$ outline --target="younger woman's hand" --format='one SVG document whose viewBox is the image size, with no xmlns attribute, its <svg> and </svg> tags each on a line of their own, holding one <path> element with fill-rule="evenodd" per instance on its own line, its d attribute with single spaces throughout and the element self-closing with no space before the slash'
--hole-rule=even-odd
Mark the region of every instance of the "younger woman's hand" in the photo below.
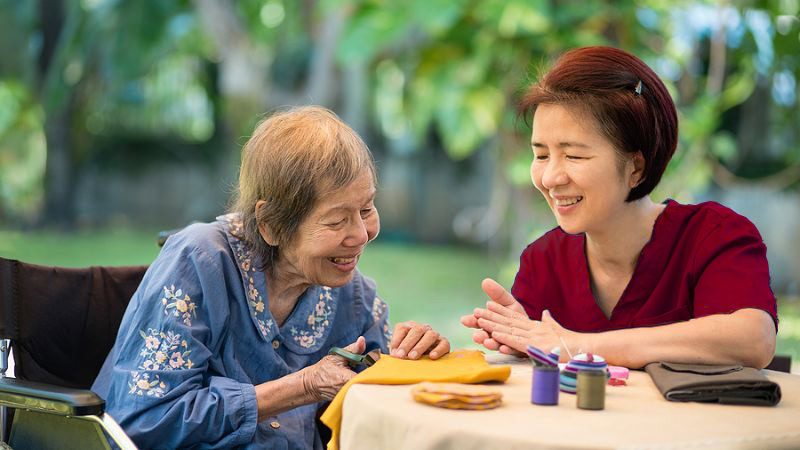
<svg viewBox="0 0 800 450">
<path fill-rule="evenodd" d="M 508 314 L 512 314 L 517 318 L 529 320 L 523 307 L 509 292 L 493 279 L 487 278 L 480 285 L 490 300 L 487 304 L 487 308 L 494 306 L 499 310 L 508 311 Z M 491 331 L 484 328 L 480 323 L 480 319 L 486 318 L 484 313 L 487 309 L 476 308 L 471 315 L 461 316 L 461 322 L 464 326 L 477 329 L 472 336 L 474 342 L 483 346 L 490 350 L 497 350 L 509 354 L 513 354 L 519 356 L 524 356 L 526 350 L 518 351 L 495 340 L 491 335 Z"/>
</svg>

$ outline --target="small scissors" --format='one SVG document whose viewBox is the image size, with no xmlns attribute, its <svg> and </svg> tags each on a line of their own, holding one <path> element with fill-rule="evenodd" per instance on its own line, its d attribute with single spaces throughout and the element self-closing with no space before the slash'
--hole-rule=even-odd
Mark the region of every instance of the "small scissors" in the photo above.
<svg viewBox="0 0 800 450">
<path fill-rule="evenodd" d="M 337 355 L 346 359 L 348 364 L 352 367 L 356 367 L 362 365 L 366 367 L 371 367 L 380 358 L 380 354 L 379 350 L 374 350 L 363 355 L 353 353 L 342 348 L 338 347 L 332 347 L 328 353 L 330 355 Z"/>
</svg>

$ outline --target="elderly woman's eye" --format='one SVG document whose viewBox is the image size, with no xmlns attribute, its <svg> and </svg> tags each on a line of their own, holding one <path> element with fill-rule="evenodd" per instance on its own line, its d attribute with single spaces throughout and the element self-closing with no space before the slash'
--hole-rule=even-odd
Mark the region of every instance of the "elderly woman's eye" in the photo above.
<svg viewBox="0 0 800 450">
<path fill-rule="evenodd" d="M 365 208 L 360 211 L 362 218 L 368 216 L 373 212 L 374 208 Z"/>
<path fill-rule="evenodd" d="M 346 219 L 343 218 L 343 219 L 336 221 L 334 221 L 327 223 L 328 226 L 335 227 L 341 226 L 345 221 Z"/>
</svg>

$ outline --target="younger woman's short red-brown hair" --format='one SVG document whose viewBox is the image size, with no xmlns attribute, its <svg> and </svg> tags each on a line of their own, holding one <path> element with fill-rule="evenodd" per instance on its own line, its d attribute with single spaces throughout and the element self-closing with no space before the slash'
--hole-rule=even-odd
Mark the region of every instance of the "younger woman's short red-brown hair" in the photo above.
<svg viewBox="0 0 800 450">
<path fill-rule="evenodd" d="M 643 179 L 629 194 L 627 201 L 633 201 L 648 195 L 659 182 L 676 148 L 678 139 L 678 124 L 676 107 L 667 89 L 653 70 L 637 57 L 622 50 L 610 47 L 595 46 L 575 49 L 563 54 L 548 72 L 527 89 L 518 107 L 519 114 L 531 118 L 539 104 L 557 104 L 579 108 L 588 113 L 595 119 L 600 130 L 612 143 L 621 154 L 634 154 L 640 150 L 645 162 Z"/>
</svg>

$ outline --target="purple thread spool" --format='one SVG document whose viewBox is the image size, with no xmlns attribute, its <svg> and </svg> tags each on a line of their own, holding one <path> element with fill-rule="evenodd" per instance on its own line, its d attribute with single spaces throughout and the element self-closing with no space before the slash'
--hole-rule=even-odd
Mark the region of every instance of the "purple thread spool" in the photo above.
<svg viewBox="0 0 800 450">
<path fill-rule="evenodd" d="M 559 394 L 559 371 L 558 366 L 544 365 L 538 365 L 533 367 L 531 402 L 538 405 L 557 405 Z"/>
</svg>

